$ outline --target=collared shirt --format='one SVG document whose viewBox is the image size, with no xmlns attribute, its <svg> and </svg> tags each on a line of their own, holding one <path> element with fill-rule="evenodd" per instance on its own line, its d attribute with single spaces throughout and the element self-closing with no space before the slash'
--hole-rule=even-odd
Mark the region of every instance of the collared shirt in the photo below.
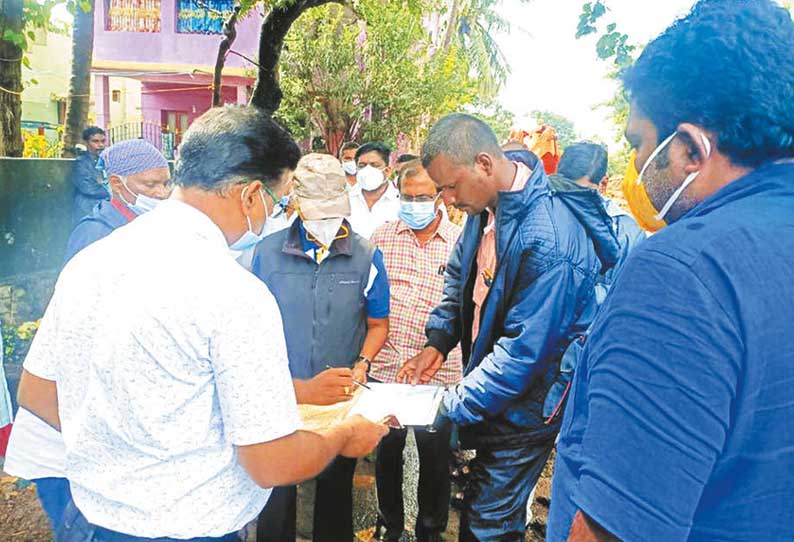
<svg viewBox="0 0 794 542">
<path fill-rule="evenodd" d="M 421 352 L 426 342 L 425 327 L 431 311 L 438 305 L 442 298 L 445 268 L 451 252 L 461 233 L 461 229 L 443 216 L 436 232 L 424 245 L 420 244 L 413 230 L 401 220 L 381 226 L 373 235 L 372 240 L 383 252 L 391 290 L 391 306 L 389 340 L 372 364 L 371 377 L 383 382 L 395 382 L 397 373 L 405 361 Z M 460 347 L 456 347 L 449 355 L 446 361 L 431 383 L 442 385 L 451 385 L 460 381 L 462 375 Z"/>
<path fill-rule="evenodd" d="M 548 542 L 566 541 L 576 510 L 581 510 L 620 540 L 653 542 L 794 541 L 793 417 L 794 339 L 794 281 L 794 164 L 769 164 L 727 185 L 677 221 L 641 243 L 630 255 L 594 324 L 575 371 L 559 436 L 547 533 Z"/>
<path fill-rule="evenodd" d="M 367 309 L 367 317 L 375 319 L 383 319 L 390 316 L 390 285 L 383 254 L 379 248 L 374 248 L 368 281 L 364 293 Z M 300 230 L 302 247 L 305 253 L 319 265 L 329 256 L 329 252 L 313 241 L 308 239 L 306 229 L 301 221 Z M 343 228 L 348 228 L 348 224 L 343 224 Z"/>
<path fill-rule="evenodd" d="M 238 530 L 257 515 L 267 501 L 270 491 L 257 487 L 239 463 L 234 447 L 266 442 L 291 434 L 300 426 L 288 364 L 279 308 L 266 286 L 234 261 L 222 232 L 205 214 L 179 201 L 170 200 L 79 252 L 64 268 L 24 366 L 31 374 L 57 382 L 60 420 L 66 449 L 66 472 L 76 504 L 91 523 L 135 536 L 185 538 L 219 536 Z"/>
<path fill-rule="evenodd" d="M 353 188 L 349 192 L 351 208 L 351 214 L 349 221 L 355 232 L 366 239 L 370 239 L 375 230 L 383 224 L 398 220 L 400 208 L 399 191 L 388 181 L 386 190 L 375 204 L 370 209 L 360 189 Z"/>
<path fill-rule="evenodd" d="M 485 227 L 477 256 L 477 275 L 473 292 L 474 310 L 472 330 L 472 341 L 476 340 L 479 331 L 481 310 L 489 291 L 497 266 L 495 223 L 495 213 L 488 208 L 488 221 Z M 514 192 L 522 190 L 525 186 L 532 172 L 526 165 L 520 162 L 513 162 L 516 166 L 516 173 L 510 191 Z"/>
</svg>

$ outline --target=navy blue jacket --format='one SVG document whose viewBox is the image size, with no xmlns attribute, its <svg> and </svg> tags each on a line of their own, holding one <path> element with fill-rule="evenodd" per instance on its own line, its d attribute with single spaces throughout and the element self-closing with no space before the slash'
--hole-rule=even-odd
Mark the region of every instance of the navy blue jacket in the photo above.
<svg viewBox="0 0 794 542">
<path fill-rule="evenodd" d="M 82 218 L 71 233 L 68 241 L 65 262 L 69 261 L 77 252 L 96 241 L 103 238 L 119 227 L 130 222 L 119 210 L 114 207 L 110 201 L 100 201 L 89 215 Z"/>
<path fill-rule="evenodd" d="M 552 193 L 543 168 L 536 167 L 523 191 L 500 193 L 496 216 L 496 234 L 497 266 L 489 293 L 482 308 L 478 338 L 472 343 L 472 327 L 474 306 L 472 293 L 477 275 L 476 258 L 488 213 L 469 217 L 463 234 L 452 253 L 446 273 L 443 300 L 430 316 L 426 329 L 428 344 L 446 354 L 460 341 L 466 363 L 463 381 L 445 396 L 444 405 L 447 417 L 461 426 L 461 439 L 465 446 L 494 448 L 552 438 L 559 426 L 557 419 L 548 425 L 542 413 L 545 396 L 558 374 L 561 356 L 572 340 L 587 329 L 596 314 L 594 287 L 599 275 L 607 271 L 617 260 L 619 248 L 607 213 L 583 211 L 578 217 L 560 195 Z"/>
<path fill-rule="evenodd" d="M 106 187 L 98 181 L 100 173 L 96 168 L 96 160 L 87 152 L 78 156 L 74 163 L 71 180 L 75 190 L 74 195 L 74 202 L 73 217 L 74 223 L 79 222 L 82 218 L 91 214 L 96 204 L 102 201 L 106 201 L 110 199 L 110 195 Z"/>
</svg>

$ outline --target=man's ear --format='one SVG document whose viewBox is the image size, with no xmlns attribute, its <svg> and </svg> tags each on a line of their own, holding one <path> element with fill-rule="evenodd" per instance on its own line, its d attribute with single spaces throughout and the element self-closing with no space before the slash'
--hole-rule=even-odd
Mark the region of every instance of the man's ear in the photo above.
<svg viewBox="0 0 794 542">
<path fill-rule="evenodd" d="M 108 175 L 108 183 L 110 187 L 112 192 L 117 194 L 122 193 L 123 189 L 123 185 L 121 181 L 120 177 L 114 174 Z"/>
<path fill-rule="evenodd" d="M 696 171 L 700 171 L 713 152 L 715 138 L 712 133 L 696 125 L 689 123 L 681 123 L 678 127 L 677 132 L 681 141 L 687 146 L 687 163 L 684 168 L 687 173 L 691 173 Z"/>
<path fill-rule="evenodd" d="M 259 193 L 263 188 L 262 181 L 256 180 L 244 186 L 241 188 L 243 208 L 246 212 L 246 214 L 250 214 L 250 210 L 254 208 L 261 203 L 261 197 Z"/>
<path fill-rule="evenodd" d="M 607 188 L 609 183 L 609 176 L 605 175 L 599 184 L 599 190 L 602 194 L 606 193 Z"/>
<path fill-rule="evenodd" d="M 478 165 L 490 178 L 494 173 L 494 162 L 493 158 L 490 154 L 486 153 L 479 153 L 475 159 L 475 165 Z"/>
</svg>

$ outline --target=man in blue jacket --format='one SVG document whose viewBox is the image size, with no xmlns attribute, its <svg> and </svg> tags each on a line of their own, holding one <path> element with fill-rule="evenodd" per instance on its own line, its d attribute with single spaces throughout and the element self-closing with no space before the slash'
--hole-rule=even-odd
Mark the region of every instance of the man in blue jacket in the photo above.
<svg viewBox="0 0 794 542">
<path fill-rule="evenodd" d="M 560 358 L 570 342 L 588 328 L 596 311 L 594 288 L 598 276 L 616 262 L 618 246 L 607 217 L 594 215 L 584 224 L 563 201 L 551 195 L 544 169 L 507 160 L 488 124 L 468 115 L 453 114 L 436 123 L 422 149 L 422 162 L 440 189 L 446 202 L 469 214 L 463 236 L 455 248 L 446 271 L 443 301 L 430 316 L 426 329 L 428 340 L 424 350 L 406 363 L 399 375 L 413 383 L 427 383 L 441 366 L 448 352 L 460 342 L 466 363 L 463 381 L 444 396 L 442 415 L 459 425 L 462 445 L 477 451 L 461 521 L 460 541 L 524 541 L 527 499 L 552 449 L 559 426 L 559 413 L 544 418 L 543 408 L 545 397 L 558 374 Z"/>
<path fill-rule="evenodd" d="M 161 201 L 169 196 L 171 189 L 168 163 L 159 150 L 145 140 L 135 139 L 120 142 L 104 150 L 99 159 L 99 165 L 108 179 L 111 192 L 110 201 L 102 200 L 85 216 L 79 221 L 69 238 L 67 249 L 66 261 L 88 245 L 106 236 L 116 229 L 128 223 L 137 216 L 151 210 Z"/>
<path fill-rule="evenodd" d="M 96 169 L 97 162 L 100 154 L 105 148 L 106 138 L 105 132 L 100 127 L 92 126 L 84 129 L 82 137 L 87 150 L 76 157 L 74 164 L 71 179 L 74 189 L 73 222 L 77 222 L 85 216 L 90 214 L 97 204 L 110 198 L 108 191 L 102 180 L 101 172 Z"/>
</svg>

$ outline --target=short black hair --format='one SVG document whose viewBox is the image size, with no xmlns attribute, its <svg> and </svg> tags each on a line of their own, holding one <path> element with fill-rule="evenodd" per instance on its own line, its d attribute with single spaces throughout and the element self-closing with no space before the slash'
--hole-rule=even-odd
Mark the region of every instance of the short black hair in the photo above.
<svg viewBox="0 0 794 542">
<path fill-rule="evenodd" d="M 351 141 L 343 143 L 338 151 L 338 155 L 337 158 L 341 160 L 342 155 L 345 151 L 353 149 L 357 149 L 360 147 L 358 143 Z"/>
<path fill-rule="evenodd" d="M 211 109 L 195 120 L 185 133 L 174 172 L 174 183 L 180 186 L 196 187 L 206 191 L 223 192 L 229 185 L 252 180 L 260 180 L 267 184 L 275 184 L 287 169 L 294 170 L 301 156 L 300 149 L 290 135 L 268 115 L 253 106 L 227 105 Z"/>
<path fill-rule="evenodd" d="M 487 153 L 495 157 L 505 157 L 496 136 L 490 126 L 482 120 L 470 115 L 458 113 L 448 115 L 440 120 L 432 127 L 422 148 L 422 164 L 426 168 L 440 155 L 447 155 L 456 165 L 473 166 L 479 153 Z"/>
<path fill-rule="evenodd" d="M 372 152 L 377 152 L 382 158 L 385 164 L 388 166 L 390 162 L 391 150 L 388 146 L 380 142 L 369 142 L 362 145 L 357 149 L 355 157 L 357 161 L 362 155 Z"/>
<path fill-rule="evenodd" d="M 565 150 L 558 165 L 558 173 L 571 180 L 575 181 L 583 177 L 588 179 L 590 183 L 599 184 L 606 175 L 608 167 L 608 151 L 603 145 L 591 142 L 582 141 L 571 144 Z"/>
<path fill-rule="evenodd" d="M 87 142 L 95 135 L 105 135 L 105 131 L 101 128 L 96 126 L 90 126 L 83 130 L 82 137 L 83 141 Z"/>
<path fill-rule="evenodd" d="M 401 155 L 396 159 L 396 163 L 401 164 L 410 162 L 419 159 L 419 157 L 415 155 L 406 153 Z"/>
<path fill-rule="evenodd" d="M 660 140 L 675 132 L 680 123 L 689 122 L 714 132 L 718 137 L 717 148 L 739 166 L 756 167 L 765 162 L 794 155 L 794 29 L 794 23 L 788 11 L 769 0 L 700 0 L 686 17 L 677 21 L 646 47 L 634 66 L 623 75 L 624 85 L 631 99 L 656 127 Z"/>
</svg>

